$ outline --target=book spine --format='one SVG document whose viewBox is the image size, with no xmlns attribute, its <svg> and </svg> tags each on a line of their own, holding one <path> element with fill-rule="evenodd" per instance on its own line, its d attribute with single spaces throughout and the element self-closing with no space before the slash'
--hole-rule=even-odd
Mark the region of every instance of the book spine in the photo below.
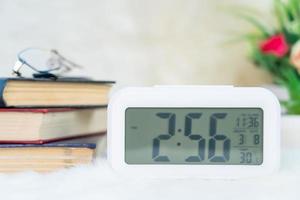
<svg viewBox="0 0 300 200">
<path fill-rule="evenodd" d="M 8 79 L 0 79 L 0 107 L 6 107 L 6 103 L 4 99 L 4 92 L 7 82 Z"/>
</svg>

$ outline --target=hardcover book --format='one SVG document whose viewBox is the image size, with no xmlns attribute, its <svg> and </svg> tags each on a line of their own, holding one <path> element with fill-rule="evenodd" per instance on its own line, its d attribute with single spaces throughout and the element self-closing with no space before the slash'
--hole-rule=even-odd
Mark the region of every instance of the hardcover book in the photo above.
<svg viewBox="0 0 300 200">
<path fill-rule="evenodd" d="M 108 94 L 110 89 L 115 82 L 113 81 L 97 81 L 81 78 L 61 78 L 56 80 L 46 79 L 11 78 L 0 78 L 0 107 L 71 107 L 94 106 L 103 106 L 107 105 L 108 99 Z"/>
<path fill-rule="evenodd" d="M 93 160 L 95 154 L 96 144 L 90 143 L 52 143 L 48 144 L 0 144 L 0 173 L 10 173 L 14 172 L 25 171 L 48 172 L 64 168 L 68 168 L 73 167 L 79 165 L 90 164 Z"/>
<path fill-rule="evenodd" d="M 40 109 L 24 108 L 14 109 L 12 108 L 8 109 L 0 108 L 0 143 L 33 143 L 40 144 L 65 139 L 102 134 L 106 133 L 106 107 L 101 108 L 58 108 Z"/>
</svg>

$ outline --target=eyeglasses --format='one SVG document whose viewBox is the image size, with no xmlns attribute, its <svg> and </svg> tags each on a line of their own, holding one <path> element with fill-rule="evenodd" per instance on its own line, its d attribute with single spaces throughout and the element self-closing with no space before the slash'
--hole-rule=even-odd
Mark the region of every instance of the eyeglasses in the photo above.
<svg viewBox="0 0 300 200">
<path fill-rule="evenodd" d="M 48 50 L 37 48 L 27 48 L 18 53 L 17 58 L 18 59 L 15 64 L 13 68 L 13 74 L 19 77 L 23 77 L 20 71 L 25 66 L 29 68 L 34 71 L 33 76 L 35 78 L 53 78 L 55 79 L 64 74 L 69 72 L 75 68 L 83 68 L 83 67 L 67 59 L 55 50 Z"/>
</svg>

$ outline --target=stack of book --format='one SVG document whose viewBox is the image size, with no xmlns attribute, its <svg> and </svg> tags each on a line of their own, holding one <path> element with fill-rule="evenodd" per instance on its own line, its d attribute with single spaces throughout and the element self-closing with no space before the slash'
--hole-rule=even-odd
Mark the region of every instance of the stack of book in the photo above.
<svg viewBox="0 0 300 200">
<path fill-rule="evenodd" d="M 54 81 L 46 79 L 34 79 L 2 78 L 0 81 L 0 172 L 15 172 L 27 170 L 31 170 L 39 172 L 46 172 L 58 169 L 71 167 L 80 164 L 84 164 L 91 163 L 95 154 L 96 144 L 104 140 L 104 136 L 106 132 L 106 108 L 108 101 L 108 94 L 114 81 L 94 81 L 86 79 L 59 79 Z"/>
</svg>

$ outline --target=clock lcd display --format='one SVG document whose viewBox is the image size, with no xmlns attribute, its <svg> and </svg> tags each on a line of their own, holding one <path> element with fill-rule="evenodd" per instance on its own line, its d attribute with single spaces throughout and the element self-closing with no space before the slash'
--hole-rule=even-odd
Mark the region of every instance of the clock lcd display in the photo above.
<svg viewBox="0 0 300 200">
<path fill-rule="evenodd" d="M 125 162 L 129 164 L 183 164 L 188 165 L 192 164 L 197 165 L 260 165 L 263 161 L 263 110 L 260 108 L 127 108 L 125 116 Z"/>
</svg>

